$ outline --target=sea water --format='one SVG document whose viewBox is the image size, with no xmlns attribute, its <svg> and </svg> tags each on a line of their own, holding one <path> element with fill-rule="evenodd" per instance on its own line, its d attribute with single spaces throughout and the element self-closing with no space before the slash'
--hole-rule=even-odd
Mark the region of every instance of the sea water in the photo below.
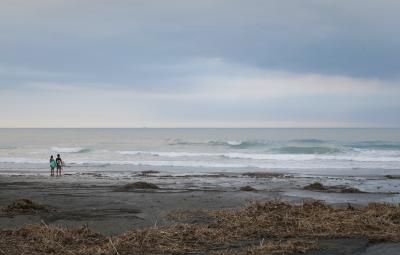
<svg viewBox="0 0 400 255">
<path fill-rule="evenodd" d="M 300 175 L 343 176 L 369 176 L 400 175 L 400 129 L 158 129 L 143 128 L 139 129 L 0 129 L 0 174 L 48 174 L 50 155 L 60 154 L 65 163 L 64 173 L 98 172 L 112 174 L 128 174 L 132 172 L 144 170 L 154 170 L 172 175 L 227 173 L 260 172 L 280 172 Z"/>
</svg>

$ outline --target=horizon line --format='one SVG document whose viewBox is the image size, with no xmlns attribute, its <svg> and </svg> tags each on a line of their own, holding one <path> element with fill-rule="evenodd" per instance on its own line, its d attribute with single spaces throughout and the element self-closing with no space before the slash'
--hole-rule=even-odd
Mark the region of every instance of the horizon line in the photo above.
<svg viewBox="0 0 400 255">
<path fill-rule="evenodd" d="M 207 127 L 162 127 L 163 126 L 157 127 L 147 127 L 144 126 L 140 127 L 0 127 L 0 129 L 400 129 L 400 126 L 356 126 L 352 127 L 338 126 L 330 126 L 332 127 L 327 126 L 317 127 L 319 126 L 314 127 L 310 126 L 311 127 L 301 127 L 303 126 L 295 127 L 211 127 L 213 126 Z"/>
</svg>

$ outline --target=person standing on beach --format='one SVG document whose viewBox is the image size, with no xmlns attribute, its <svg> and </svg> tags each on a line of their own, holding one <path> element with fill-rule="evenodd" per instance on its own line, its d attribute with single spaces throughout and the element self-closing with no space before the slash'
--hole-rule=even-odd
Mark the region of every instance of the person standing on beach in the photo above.
<svg viewBox="0 0 400 255">
<path fill-rule="evenodd" d="M 56 162 L 53 157 L 53 155 L 51 155 L 50 160 L 50 166 L 51 172 L 51 176 L 54 176 L 54 170 L 56 166 Z"/>
<path fill-rule="evenodd" d="M 60 156 L 60 154 L 57 154 L 56 162 L 57 168 L 57 175 L 61 175 L 62 166 L 63 162 Z"/>
</svg>

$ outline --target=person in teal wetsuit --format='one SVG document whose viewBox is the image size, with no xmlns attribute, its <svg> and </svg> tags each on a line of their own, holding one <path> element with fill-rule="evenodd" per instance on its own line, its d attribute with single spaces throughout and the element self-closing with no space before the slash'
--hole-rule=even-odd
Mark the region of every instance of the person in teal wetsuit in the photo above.
<svg viewBox="0 0 400 255">
<path fill-rule="evenodd" d="M 50 166 L 51 172 L 51 176 L 54 176 L 54 170 L 56 166 L 57 165 L 55 159 L 54 161 L 53 155 L 51 155 L 50 160 Z"/>
</svg>

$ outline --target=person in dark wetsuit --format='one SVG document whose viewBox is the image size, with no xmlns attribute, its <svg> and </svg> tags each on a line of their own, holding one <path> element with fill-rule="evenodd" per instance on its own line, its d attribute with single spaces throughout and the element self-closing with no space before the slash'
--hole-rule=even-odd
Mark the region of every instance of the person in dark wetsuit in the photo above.
<svg viewBox="0 0 400 255">
<path fill-rule="evenodd" d="M 60 156 L 60 154 L 57 154 L 56 162 L 57 166 L 56 174 L 59 175 L 61 175 L 62 166 L 63 162 Z"/>
</svg>

